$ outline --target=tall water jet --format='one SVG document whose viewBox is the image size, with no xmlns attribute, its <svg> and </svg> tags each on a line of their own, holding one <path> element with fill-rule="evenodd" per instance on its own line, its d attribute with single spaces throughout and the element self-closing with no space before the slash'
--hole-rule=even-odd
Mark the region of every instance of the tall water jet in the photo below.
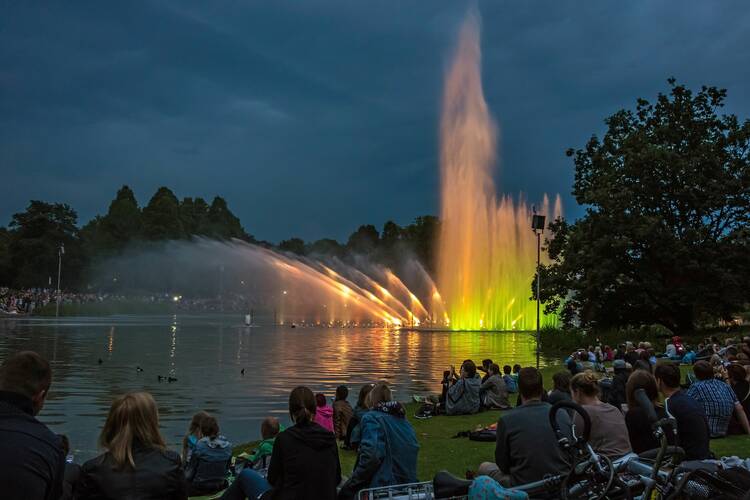
<svg viewBox="0 0 750 500">
<path fill-rule="evenodd" d="M 483 93 L 481 72 L 480 23 L 478 13 L 471 9 L 459 33 L 457 48 L 446 73 L 440 128 L 441 196 L 441 229 L 438 252 L 438 288 L 446 309 L 445 321 L 454 330 L 490 329 L 494 330 L 531 329 L 535 326 L 536 305 L 529 300 L 536 263 L 536 239 L 530 228 L 531 211 L 522 199 L 515 203 L 508 195 L 497 199 L 493 176 L 497 146 L 497 126 L 490 115 Z M 546 196 L 540 210 L 550 219 L 559 215 L 559 199 L 553 212 Z M 542 325 L 556 322 L 555 315 L 544 315 Z"/>
</svg>

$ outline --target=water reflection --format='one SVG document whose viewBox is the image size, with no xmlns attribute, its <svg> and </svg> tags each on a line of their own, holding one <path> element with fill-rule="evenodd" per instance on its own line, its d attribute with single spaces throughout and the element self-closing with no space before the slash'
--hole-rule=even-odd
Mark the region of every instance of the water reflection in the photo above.
<svg viewBox="0 0 750 500">
<path fill-rule="evenodd" d="M 51 360 L 54 372 L 53 385 L 41 419 L 57 432 L 68 434 L 80 459 L 96 454 L 96 439 L 113 398 L 129 390 L 149 390 L 159 403 L 162 429 L 171 446 L 177 447 L 193 413 L 201 409 L 217 414 L 224 433 L 237 443 L 258 438 L 260 420 L 271 413 L 288 422 L 286 407 L 289 391 L 297 385 L 307 385 L 332 397 L 338 384 L 349 384 L 351 397 L 355 400 L 359 385 L 380 379 L 393 381 L 398 397 L 405 400 L 415 393 L 438 391 L 442 371 L 467 359 L 491 358 L 500 364 L 533 364 L 533 337 L 524 333 L 415 332 L 368 329 L 291 328 L 271 326 L 245 327 L 240 316 L 181 316 L 159 317 L 126 316 L 111 318 L 80 318 L 60 320 L 0 320 L 0 359 L 17 350 L 32 349 Z M 158 375 L 176 377 L 178 382 L 159 381 Z"/>
</svg>

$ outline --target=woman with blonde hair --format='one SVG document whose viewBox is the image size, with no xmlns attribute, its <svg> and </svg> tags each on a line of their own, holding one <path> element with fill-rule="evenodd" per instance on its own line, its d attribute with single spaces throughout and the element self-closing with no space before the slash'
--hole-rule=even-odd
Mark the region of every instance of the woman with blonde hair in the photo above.
<svg viewBox="0 0 750 500">
<path fill-rule="evenodd" d="M 631 452 L 631 447 L 625 418 L 619 409 L 608 403 L 602 402 L 599 398 L 600 393 L 598 377 L 592 372 L 587 370 L 572 377 L 570 384 L 572 400 L 582 406 L 590 417 L 591 425 L 589 442 L 595 451 L 610 458 L 618 458 Z M 582 418 L 576 414 L 575 419 L 577 428 L 583 428 Z"/>
<path fill-rule="evenodd" d="M 185 478 L 179 455 L 167 449 L 163 438 L 160 433 L 157 404 L 148 392 L 131 392 L 116 398 L 112 405 L 99 438 L 100 446 L 107 451 L 83 465 L 81 482 L 76 491 L 76 499 L 97 499 L 104 498 L 154 500 L 161 499 L 182 500 L 187 498 Z"/>
<path fill-rule="evenodd" d="M 355 466 L 350 478 L 344 485 L 339 494 L 339 500 L 353 499 L 361 489 L 417 482 L 416 467 L 419 447 L 414 429 L 405 417 L 406 413 L 404 407 L 398 402 L 392 400 L 392 392 L 387 383 L 383 381 L 376 384 L 367 396 L 367 404 L 369 411 L 363 415 L 361 423 L 362 435 Z"/>
</svg>

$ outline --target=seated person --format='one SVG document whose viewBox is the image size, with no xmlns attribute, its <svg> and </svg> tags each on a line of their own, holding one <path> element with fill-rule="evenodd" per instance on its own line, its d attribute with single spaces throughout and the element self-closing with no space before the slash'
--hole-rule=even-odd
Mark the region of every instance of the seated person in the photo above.
<svg viewBox="0 0 750 500">
<path fill-rule="evenodd" d="M 188 496 L 210 495 L 227 487 L 226 476 L 232 459 L 232 445 L 225 437 L 220 435 L 218 421 L 212 416 L 208 415 L 201 420 L 200 436 L 202 436 L 197 442 L 194 450 L 185 468 L 185 473 L 188 484 Z"/>
<path fill-rule="evenodd" d="M 359 424 L 364 414 L 369 410 L 366 406 L 366 398 L 374 384 L 369 383 L 363 385 L 360 389 L 357 402 L 354 408 L 354 412 L 347 429 L 347 437 L 344 443 L 345 448 L 356 449 L 360 440 L 361 430 Z"/>
<path fill-rule="evenodd" d="M 715 378 L 712 366 L 707 361 L 697 361 L 693 367 L 693 371 L 697 380 L 687 389 L 687 394 L 701 404 L 707 417 L 711 438 L 726 436 L 733 412 L 735 414 L 745 434 L 750 433 L 750 424 L 742 406 L 731 387 L 726 383 Z"/>
<path fill-rule="evenodd" d="M 514 393 L 518 392 L 517 382 L 516 378 L 511 375 L 511 365 L 504 365 L 503 370 L 504 374 L 502 378 L 505 383 L 508 393 Z"/>
<path fill-rule="evenodd" d="M 52 371 L 48 362 L 37 353 L 30 351 L 24 351 L 12 355 L 6 354 L 0 370 L 0 497 L 11 500 L 40 499 L 58 500 L 62 492 L 65 459 L 59 438 L 35 417 L 43 408 L 52 380 Z"/>
<path fill-rule="evenodd" d="M 632 449 L 634 453 L 640 453 L 660 447 L 660 443 L 654 435 L 652 424 L 648 418 L 647 409 L 641 407 L 634 393 L 639 389 L 643 389 L 651 402 L 659 419 L 666 418 L 666 412 L 658 401 L 658 392 L 656 380 L 650 373 L 640 370 L 633 373 L 628 380 L 626 389 L 628 409 L 625 415 L 625 420 Z M 675 436 L 671 429 L 667 429 L 666 435 L 669 445 L 675 445 Z"/>
<path fill-rule="evenodd" d="M 680 389 L 680 369 L 675 363 L 666 362 L 657 364 L 654 374 L 659 390 L 664 397 L 664 405 L 666 413 L 676 420 L 679 446 L 685 451 L 685 460 L 702 460 L 711 458 L 709 443 L 710 434 L 706 417 L 702 407 L 696 400 L 690 397 Z"/>
<path fill-rule="evenodd" d="M 498 365 L 493 363 L 489 366 L 488 373 L 489 377 L 480 386 L 480 393 L 483 407 L 495 409 L 509 409 L 510 405 L 508 399 L 508 392 L 505 383 L 500 375 L 500 370 Z"/>
<path fill-rule="evenodd" d="M 148 392 L 132 392 L 114 399 L 101 432 L 99 442 L 106 452 L 84 463 L 80 482 L 76 487 L 76 500 L 111 498 L 136 498 L 144 500 L 183 500 L 187 498 L 185 477 L 180 457 L 177 453 L 168 450 L 159 429 L 158 408 L 153 398 Z"/>
<path fill-rule="evenodd" d="M 745 415 L 750 419 L 750 384 L 747 379 L 747 373 L 744 367 L 738 364 L 732 364 L 727 368 L 727 372 L 730 384 L 737 398 L 744 410 Z M 730 421 L 729 434 L 742 434 L 742 428 L 739 420 L 735 413 Z"/>
<path fill-rule="evenodd" d="M 183 439 L 182 453 L 181 457 L 184 464 L 188 463 L 198 441 L 202 436 L 200 433 L 202 419 L 210 416 L 206 411 L 199 411 L 193 415 L 187 432 Z"/>
<path fill-rule="evenodd" d="M 587 371 L 576 375 L 571 380 L 571 391 L 572 399 L 586 410 L 591 420 L 591 426 L 589 443 L 595 451 L 610 458 L 618 458 L 631 452 L 631 448 L 624 416 L 620 411 L 611 404 L 600 401 L 598 379 L 592 371 Z M 583 428 L 583 420 L 577 413 L 575 417 L 577 428 Z"/>
<path fill-rule="evenodd" d="M 293 425 L 277 435 L 274 445 L 266 479 L 253 469 L 244 469 L 222 496 L 223 500 L 257 499 L 262 495 L 271 495 L 267 498 L 284 499 L 313 498 L 323 500 L 337 500 L 337 486 L 341 481 L 341 470 L 335 436 L 331 432 L 312 422 L 317 408 L 316 398 L 309 388 L 300 386 L 291 391 L 289 402 L 289 412 Z"/>
<path fill-rule="evenodd" d="M 547 476 L 565 473 L 570 469 L 558 444 L 558 439 L 549 422 L 549 412 L 551 405 L 541 401 L 543 390 L 542 374 L 534 368 L 529 367 L 521 370 L 519 374 L 519 390 L 523 404 L 505 413 L 497 422 L 497 436 L 494 463 L 486 462 L 480 465 L 478 475 L 490 476 L 505 487 L 510 487 L 541 480 Z M 563 431 L 571 428 L 570 418 L 567 412 L 561 411 L 556 414 L 560 427 Z"/>
<path fill-rule="evenodd" d="M 346 438 L 349 422 L 353 414 L 353 410 L 347 399 L 349 393 L 348 388 L 344 385 L 340 385 L 336 390 L 335 400 L 333 404 L 333 410 L 334 432 L 337 439 L 343 440 Z"/>
<path fill-rule="evenodd" d="M 571 377 L 569 371 L 561 371 L 553 374 L 553 382 L 554 386 L 553 390 L 549 393 L 547 402 L 553 405 L 560 401 L 571 401 L 570 386 L 570 381 Z"/>
<path fill-rule="evenodd" d="M 276 437 L 281 430 L 281 427 L 278 419 L 274 417 L 266 417 L 261 424 L 261 436 L 262 440 L 249 456 L 248 459 L 252 468 L 260 472 L 265 477 L 272 453 L 274 444 Z"/>
<path fill-rule="evenodd" d="M 477 367 L 478 370 L 484 373 L 481 380 L 482 383 L 486 382 L 490 375 L 489 372 L 490 367 L 493 363 L 494 362 L 490 359 L 485 359 L 482 361 L 482 365 L 481 367 Z"/>
<path fill-rule="evenodd" d="M 353 499 L 361 489 L 417 482 L 417 459 L 419 446 L 414 429 L 406 418 L 406 411 L 400 403 L 392 400 L 392 393 L 386 382 L 378 382 L 368 396 L 368 406 L 371 410 L 364 415 L 361 423 L 362 435 L 357 457 L 351 476 L 342 487 L 338 497 L 339 500 Z"/>
<path fill-rule="evenodd" d="M 630 371 L 628 368 L 628 364 L 623 360 L 615 360 L 613 367 L 614 374 L 612 380 L 610 389 L 608 393 L 606 402 L 620 409 L 625 402 L 626 404 L 626 385 L 630 375 Z"/>
<path fill-rule="evenodd" d="M 479 412 L 481 404 L 480 405 L 479 389 L 481 384 L 481 380 L 476 373 L 476 367 L 473 361 L 469 360 L 465 360 L 462 365 L 460 371 L 460 376 L 456 382 L 450 387 L 446 396 L 445 409 L 447 415 L 454 415 L 473 414 Z M 451 367 L 452 375 L 455 375 L 455 368 Z"/>
<path fill-rule="evenodd" d="M 316 413 L 314 418 L 314 422 L 331 432 L 334 432 L 333 419 L 333 408 L 327 405 L 325 394 L 317 393 L 315 396 L 317 407 Z"/>
</svg>

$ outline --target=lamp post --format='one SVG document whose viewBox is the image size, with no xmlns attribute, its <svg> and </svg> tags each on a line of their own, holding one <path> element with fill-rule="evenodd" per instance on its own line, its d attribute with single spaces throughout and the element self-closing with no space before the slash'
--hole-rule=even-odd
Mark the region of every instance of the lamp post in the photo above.
<svg viewBox="0 0 750 500">
<path fill-rule="evenodd" d="M 62 256 L 64 253 L 64 245 L 62 242 L 58 248 L 58 265 L 57 282 L 56 305 L 56 317 L 59 317 L 59 311 L 61 295 L 61 270 Z"/>
<path fill-rule="evenodd" d="M 536 289 L 536 368 L 539 369 L 540 359 L 540 280 L 541 278 L 540 273 L 541 261 L 540 263 L 541 253 L 541 237 L 544 230 L 545 222 L 545 216 L 536 214 L 535 208 L 532 220 L 532 229 L 537 238 L 537 256 Z"/>
</svg>

